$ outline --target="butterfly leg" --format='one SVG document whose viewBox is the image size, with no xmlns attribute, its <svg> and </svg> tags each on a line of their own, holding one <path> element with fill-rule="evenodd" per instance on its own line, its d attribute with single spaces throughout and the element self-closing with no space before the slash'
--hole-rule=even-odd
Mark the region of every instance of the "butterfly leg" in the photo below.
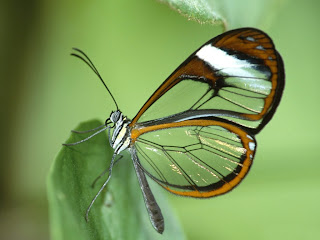
<svg viewBox="0 0 320 240">
<path fill-rule="evenodd" d="M 114 165 L 116 156 L 117 156 L 117 154 L 113 154 L 111 162 L 108 170 L 109 172 L 108 178 L 107 179 L 101 187 L 100 189 L 91 202 L 86 212 L 85 217 L 85 218 L 88 223 L 88 215 L 92 206 L 97 198 L 103 190 L 109 181 L 111 177 L 112 171 L 112 169 Z"/>
<path fill-rule="evenodd" d="M 106 172 L 110 169 L 108 168 L 104 170 L 93 182 L 91 186 L 93 189 L 94 187 L 94 186 L 99 179 L 106 174 Z M 115 165 L 119 160 L 123 158 L 123 157 L 124 156 L 119 154 L 120 157 L 117 159 L 115 161 L 113 165 Z"/>
<path fill-rule="evenodd" d="M 65 143 L 61 145 L 68 146 L 73 146 L 81 143 L 86 141 L 90 139 L 96 135 L 104 131 L 110 127 L 108 126 L 106 127 L 105 127 L 102 129 L 101 129 L 88 137 L 77 142 L 71 143 Z"/>
<path fill-rule="evenodd" d="M 80 131 L 72 130 L 70 131 L 77 134 L 83 134 L 98 130 L 105 126 L 106 125 L 102 125 L 97 127 L 96 128 L 84 131 Z"/>
</svg>

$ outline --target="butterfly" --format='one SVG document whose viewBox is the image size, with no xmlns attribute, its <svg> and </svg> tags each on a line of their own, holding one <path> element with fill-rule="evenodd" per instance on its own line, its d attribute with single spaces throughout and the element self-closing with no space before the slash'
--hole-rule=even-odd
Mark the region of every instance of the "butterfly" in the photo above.
<svg viewBox="0 0 320 240">
<path fill-rule="evenodd" d="M 247 174 L 252 164 L 257 146 L 255 137 L 272 118 L 279 104 L 283 92 L 285 79 L 284 64 L 271 39 L 267 34 L 260 30 L 252 28 L 242 28 L 226 32 L 210 40 L 192 54 L 162 83 L 141 108 L 133 119 L 129 119 L 121 112 L 115 99 L 90 59 L 83 51 L 75 48 L 76 53 L 70 54 L 81 59 L 92 69 L 102 82 L 112 98 L 116 106 L 116 110 L 111 113 L 105 124 L 94 129 L 83 132 L 97 131 L 92 135 L 78 142 L 64 145 L 74 145 L 88 140 L 100 132 L 107 130 L 110 144 L 114 151 L 108 171 L 108 177 L 90 204 L 86 213 L 86 220 L 94 202 L 109 181 L 116 158 L 121 152 L 126 150 L 130 152 L 133 164 L 151 222 L 156 231 L 160 233 L 164 232 L 164 218 L 153 194 L 148 184 L 147 176 L 171 193 L 182 196 L 198 198 L 207 198 L 217 196 L 229 192 L 241 182 Z"/>
</svg>

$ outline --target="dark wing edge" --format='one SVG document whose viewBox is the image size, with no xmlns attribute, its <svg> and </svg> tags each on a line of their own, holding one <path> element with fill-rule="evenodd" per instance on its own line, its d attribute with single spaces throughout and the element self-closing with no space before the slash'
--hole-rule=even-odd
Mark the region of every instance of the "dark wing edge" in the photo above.
<svg viewBox="0 0 320 240">
<path fill-rule="evenodd" d="M 275 51 L 277 56 L 278 70 L 278 76 L 277 87 L 275 91 L 275 96 L 273 100 L 272 107 L 267 113 L 264 117 L 262 121 L 256 129 L 249 130 L 254 134 L 258 134 L 266 125 L 272 118 L 280 103 L 280 101 L 282 97 L 285 84 L 285 73 L 283 60 L 280 54 L 276 51 Z"/>
</svg>

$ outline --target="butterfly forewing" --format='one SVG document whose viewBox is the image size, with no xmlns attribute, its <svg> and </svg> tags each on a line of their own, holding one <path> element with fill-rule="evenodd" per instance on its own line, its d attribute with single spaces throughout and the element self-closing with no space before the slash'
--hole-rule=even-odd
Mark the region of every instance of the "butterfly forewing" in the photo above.
<svg viewBox="0 0 320 240">
<path fill-rule="evenodd" d="M 187 59 L 155 92 L 141 109 L 133 120 L 131 126 L 137 124 L 145 125 L 155 120 L 172 118 L 176 121 L 204 117 L 217 117 L 229 120 L 247 128 L 253 133 L 259 132 L 272 116 L 280 100 L 284 84 L 283 64 L 280 56 L 275 49 L 271 39 L 266 34 L 259 30 L 247 28 L 227 32 L 209 41 Z"/>
<path fill-rule="evenodd" d="M 195 197 L 210 197 L 224 193 L 230 190 L 241 181 L 248 171 L 251 165 L 254 156 L 256 144 L 254 138 L 244 131 L 225 122 L 218 122 L 214 120 L 205 119 L 183 121 L 178 123 L 166 124 L 143 128 L 138 130 L 133 130 L 133 135 L 135 138 L 135 147 L 140 165 L 146 173 L 163 187 L 168 190 L 176 194 Z"/>
</svg>

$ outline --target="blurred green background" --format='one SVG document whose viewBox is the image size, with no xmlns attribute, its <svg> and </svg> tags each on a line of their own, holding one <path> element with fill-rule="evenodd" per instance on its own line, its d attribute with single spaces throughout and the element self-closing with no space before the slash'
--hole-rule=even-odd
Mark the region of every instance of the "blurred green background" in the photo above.
<svg viewBox="0 0 320 240">
<path fill-rule="evenodd" d="M 39 0 L 19 1 L 3 1 L 0 8 L 1 96 L 1 129 L 0 220 L 1 239 L 49 239 L 49 233 L 46 192 L 46 177 L 52 162 L 71 130 L 80 122 L 95 118 L 104 120 L 115 107 L 106 91 L 90 69 L 76 59 L 68 56 L 72 47 L 81 48 L 91 57 L 117 100 L 121 110 L 131 119 L 153 92 L 180 63 L 202 44 L 222 31 L 222 26 L 202 25 L 187 19 L 163 4 L 153 0 L 130 1 L 105 1 L 101 0 L 85 1 L 43 1 Z M 286 69 L 286 86 L 281 104 L 273 120 L 257 137 L 258 149 L 251 172 L 242 184 L 230 194 L 207 200 L 189 199 L 168 195 L 189 239 L 320 239 L 320 189 L 318 137 L 320 82 L 317 78 L 320 28 L 320 2 L 315 0 L 297 1 L 230 1 L 214 1 L 210 6 L 215 7 L 226 17 L 228 28 L 251 26 L 260 28 L 268 33 L 273 39 L 284 60 Z"/>
</svg>

